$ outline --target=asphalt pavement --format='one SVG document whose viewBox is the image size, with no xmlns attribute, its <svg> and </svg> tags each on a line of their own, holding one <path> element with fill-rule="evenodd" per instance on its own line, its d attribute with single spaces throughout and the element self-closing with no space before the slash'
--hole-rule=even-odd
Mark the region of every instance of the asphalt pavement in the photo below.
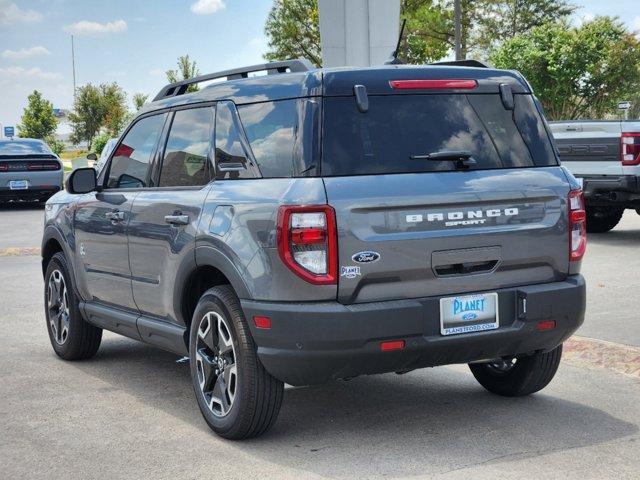
<svg viewBox="0 0 640 480">
<path fill-rule="evenodd" d="M 464 365 L 421 370 L 400 376 L 389 374 L 306 388 L 287 388 L 279 420 L 273 430 L 263 438 L 242 442 L 223 441 L 211 433 L 199 414 L 186 367 L 176 356 L 106 332 L 97 357 L 85 362 L 62 362 L 52 353 L 45 327 L 39 247 L 43 212 L 42 208 L 0 208 L 0 382 L 0 473 L 1 478 L 84 479 L 191 479 L 314 478 L 571 479 L 640 479 L 640 369 L 640 322 L 636 306 L 640 282 L 640 216 L 628 211 L 619 227 L 606 234 L 590 236 L 583 271 L 588 283 L 587 319 L 570 344 L 555 380 L 542 392 L 523 399 L 506 399 L 487 394 L 475 381 Z"/>
</svg>

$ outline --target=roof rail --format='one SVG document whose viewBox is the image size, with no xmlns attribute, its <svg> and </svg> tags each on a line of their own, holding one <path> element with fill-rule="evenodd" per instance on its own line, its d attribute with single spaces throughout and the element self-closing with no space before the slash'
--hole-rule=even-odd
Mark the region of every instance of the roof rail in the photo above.
<svg viewBox="0 0 640 480">
<path fill-rule="evenodd" d="M 304 58 L 267 63 L 227 70 L 195 77 L 166 85 L 156 96 L 153 101 L 155 101 L 184 94 L 190 85 L 221 78 L 226 78 L 228 81 L 237 79 L 248 78 L 249 73 L 262 71 L 266 71 L 269 75 L 293 72 L 303 72 L 311 70 L 315 68 L 313 64 L 308 60 Z"/>
<path fill-rule="evenodd" d="M 441 65 L 460 66 L 473 67 L 488 68 L 492 68 L 487 64 L 478 60 L 470 59 L 460 60 L 444 61 L 431 63 L 428 65 Z"/>
</svg>

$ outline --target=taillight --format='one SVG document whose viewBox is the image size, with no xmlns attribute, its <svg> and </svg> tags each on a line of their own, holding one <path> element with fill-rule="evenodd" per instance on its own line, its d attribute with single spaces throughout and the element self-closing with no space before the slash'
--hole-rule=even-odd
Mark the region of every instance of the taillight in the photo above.
<svg viewBox="0 0 640 480">
<path fill-rule="evenodd" d="M 8 164 L 4 163 L 0 163 L 0 171 L 8 171 Z"/>
<path fill-rule="evenodd" d="M 640 164 L 640 133 L 622 133 L 621 138 L 621 146 L 620 157 L 623 165 L 631 166 Z"/>
<path fill-rule="evenodd" d="M 41 163 L 30 163 L 27 165 L 27 169 L 31 171 L 50 170 L 59 170 L 61 165 L 57 162 L 43 162 Z"/>
<path fill-rule="evenodd" d="M 477 81 L 472 79 L 427 79 L 425 80 L 393 80 L 389 82 L 390 86 L 395 89 L 405 90 L 408 89 L 475 89 L 477 85 Z"/>
<path fill-rule="evenodd" d="M 334 209 L 326 204 L 318 206 L 283 206 L 279 208 L 277 238 L 279 254 L 284 264 L 297 275 L 308 282 L 315 284 L 335 284 L 337 280 L 337 241 Z"/>
<path fill-rule="evenodd" d="M 587 240 L 586 233 L 586 214 L 583 194 L 582 190 L 573 190 L 569 192 L 568 201 L 569 208 L 570 256 L 570 261 L 580 261 L 585 253 Z"/>
</svg>

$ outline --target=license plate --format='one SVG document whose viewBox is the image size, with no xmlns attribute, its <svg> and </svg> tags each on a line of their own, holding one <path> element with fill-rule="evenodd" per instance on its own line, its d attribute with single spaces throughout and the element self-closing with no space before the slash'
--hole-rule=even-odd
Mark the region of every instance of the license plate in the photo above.
<svg viewBox="0 0 640 480">
<path fill-rule="evenodd" d="M 28 181 L 26 180 L 15 180 L 9 182 L 9 186 L 10 190 L 24 190 L 28 189 Z"/>
<path fill-rule="evenodd" d="M 442 335 L 451 335 L 496 329 L 499 327 L 498 308 L 498 296 L 496 292 L 490 293 L 449 297 L 440 299 L 440 331 Z"/>
</svg>

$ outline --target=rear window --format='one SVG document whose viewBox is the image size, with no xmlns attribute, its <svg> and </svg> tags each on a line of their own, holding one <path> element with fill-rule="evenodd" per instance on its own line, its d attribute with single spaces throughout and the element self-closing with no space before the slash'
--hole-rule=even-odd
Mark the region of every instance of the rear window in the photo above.
<svg viewBox="0 0 640 480">
<path fill-rule="evenodd" d="M 491 169 L 558 165 L 553 150 L 540 117 L 529 95 L 516 95 L 516 103 L 515 111 L 505 110 L 499 96 L 490 94 L 456 95 L 403 95 L 369 96 L 369 110 L 363 114 L 358 110 L 354 97 L 329 97 L 324 100 L 322 175 L 327 176 L 448 171 L 455 169 L 453 162 L 416 159 L 410 157 L 446 151 L 467 151 L 476 162 L 470 169 Z"/>
<path fill-rule="evenodd" d="M 24 141 L 17 140 L 13 141 L 8 141 L 0 142 L 0 156 L 14 156 L 37 155 L 54 155 L 46 143 L 38 141 Z"/>
</svg>

